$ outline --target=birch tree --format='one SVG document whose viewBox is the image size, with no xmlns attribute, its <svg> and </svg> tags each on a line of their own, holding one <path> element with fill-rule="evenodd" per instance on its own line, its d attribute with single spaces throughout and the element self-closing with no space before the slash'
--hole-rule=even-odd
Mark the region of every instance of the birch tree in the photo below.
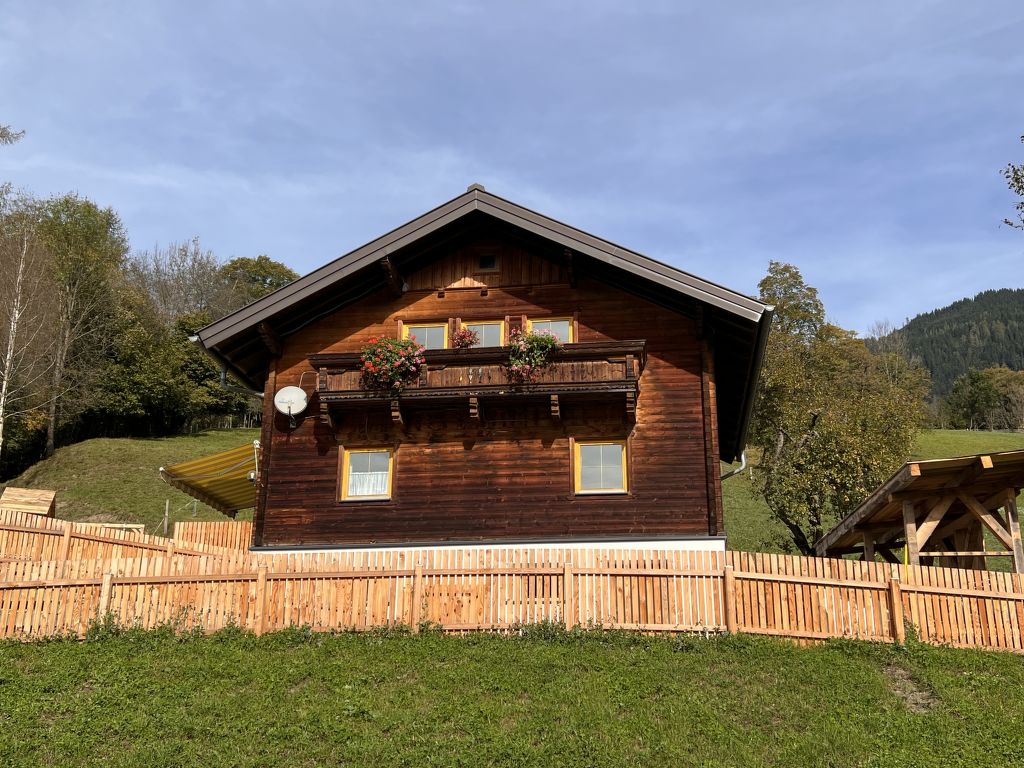
<svg viewBox="0 0 1024 768">
<path fill-rule="evenodd" d="M 13 195 L 9 188 L 0 188 L 0 272 L 8 278 L 0 282 L 0 383 L 0 455 L 3 451 L 6 426 L 11 420 L 41 405 L 39 394 L 46 372 L 46 338 L 45 253 L 38 238 L 38 206 L 33 200 L 20 195 Z"/>
</svg>

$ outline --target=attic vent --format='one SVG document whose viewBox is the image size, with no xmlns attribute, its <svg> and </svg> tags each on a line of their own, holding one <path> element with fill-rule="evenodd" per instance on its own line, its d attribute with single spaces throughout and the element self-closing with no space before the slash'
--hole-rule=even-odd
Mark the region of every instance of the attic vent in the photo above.
<svg viewBox="0 0 1024 768">
<path fill-rule="evenodd" d="M 497 258 L 496 254 L 480 254 L 478 258 L 478 271 L 496 271 L 498 267 Z"/>
</svg>

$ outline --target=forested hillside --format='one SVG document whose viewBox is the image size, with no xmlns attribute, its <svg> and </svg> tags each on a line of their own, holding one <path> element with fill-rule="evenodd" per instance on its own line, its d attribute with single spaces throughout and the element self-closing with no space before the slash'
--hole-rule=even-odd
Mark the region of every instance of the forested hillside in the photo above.
<svg viewBox="0 0 1024 768">
<path fill-rule="evenodd" d="M 931 371 L 933 393 L 941 398 L 949 394 L 955 380 L 970 369 L 980 369 L 1003 365 L 1015 370 L 1024 369 L 1024 289 L 1002 289 L 982 292 L 973 298 L 962 299 L 942 308 L 916 316 L 900 330 L 908 352 L 920 358 L 925 367 Z"/>
</svg>

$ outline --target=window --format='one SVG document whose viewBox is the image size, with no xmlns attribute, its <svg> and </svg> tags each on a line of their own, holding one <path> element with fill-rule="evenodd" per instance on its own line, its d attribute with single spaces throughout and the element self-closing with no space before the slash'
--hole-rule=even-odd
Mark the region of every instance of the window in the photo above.
<svg viewBox="0 0 1024 768">
<path fill-rule="evenodd" d="M 574 442 L 575 492 L 579 494 L 612 493 L 623 493 L 627 491 L 627 453 L 625 441 L 607 441 L 605 442 Z"/>
<path fill-rule="evenodd" d="M 550 332 L 558 338 L 562 343 L 571 343 L 575 341 L 573 337 L 573 322 L 571 318 L 548 318 L 539 320 L 528 319 L 528 331 L 534 333 Z"/>
<path fill-rule="evenodd" d="M 448 323 L 432 323 L 430 324 L 415 324 L 403 326 L 403 338 L 412 338 L 427 349 L 443 349 L 448 347 Z"/>
<path fill-rule="evenodd" d="M 501 346 L 504 342 L 504 321 L 481 321 L 477 322 L 463 322 L 462 327 L 478 334 L 479 338 L 479 343 L 474 346 L 481 347 L 490 347 Z"/>
<path fill-rule="evenodd" d="M 478 272 L 493 272 L 498 270 L 498 263 L 496 254 L 486 253 L 484 254 L 480 254 L 478 258 Z"/>
<path fill-rule="evenodd" d="M 392 450 L 385 448 L 347 450 L 343 450 L 341 493 L 341 500 L 358 500 L 389 499 L 391 495 L 393 460 Z"/>
</svg>

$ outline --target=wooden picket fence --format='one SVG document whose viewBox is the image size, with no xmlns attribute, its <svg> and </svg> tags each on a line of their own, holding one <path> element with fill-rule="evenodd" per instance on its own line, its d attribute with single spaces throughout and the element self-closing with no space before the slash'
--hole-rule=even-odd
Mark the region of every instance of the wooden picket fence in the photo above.
<svg viewBox="0 0 1024 768">
<path fill-rule="evenodd" d="M 835 637 L 902 643 L 906 624 L 912 625 L 923 642 L 1024 652 L 1024 590 L 1014 574 L 738 552 L 695 552 L 606 547 L 583 548 L 437 548 L 273 554 L 131 534 L 99 536 L 70 523 L 39 518 L 31 521 L 0 511 L 0 637 L 35 638 L 58 634 L 83 635 L 92 621 L 109 614 L 120 624 L 149 628 L 165 624 L 213 631 L 233 624 L 258 633 L 299 625 L 327 631 L 432 624 L 449 631 L 509 631 L 526 624 L 547 621 L 570 627 L 620 628 L 650 632 L 742 632 L 780 636 L 809 643 Z"/>
<path fill-rule="evenodd" d="M 252 521 L 179 521 L 174 524 L 173 537 L 175 541 L 186 545 L 201 544 L 217 547 L 244 550 L 249 548 L 252 538 Z"/>
</svg>

